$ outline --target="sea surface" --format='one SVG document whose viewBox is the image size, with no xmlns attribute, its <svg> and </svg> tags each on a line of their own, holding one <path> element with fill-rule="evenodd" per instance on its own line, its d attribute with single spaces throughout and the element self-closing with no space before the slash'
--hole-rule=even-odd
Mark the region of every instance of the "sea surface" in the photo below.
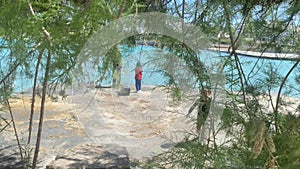
<svg viewBox="0 0 300 169">
<path fill-rule="evenodd" d="M 167 85 L 168 80 L 164 75 L 166 74 L 174 76 L 175 80 L 179 75 L 184 77 L 180 77 L 182 85 L 185 85 L 185 82 L 193 80 L 190 76 L 189 72 L 186 72 L 188 68 L 183 61 L 171 55 L 168 51 L 150 46 L 137 46 L 133 48 L 119 47 L 123 58 L 121 70 L 121 83 L 125 86 L 134 86 L 135 81 L 134 78 L 134 68 L 139 60 L 143 66 L 143 76 L 142 85 Z M 261 58 L 250 57 L 239 55 L 239 57 L 244 75 L 249 81 L 249 85 L 257 86 L 258 85 L 263 85 L 268 78 L 265 73 L 272 71 L 272 74 L 282 78 L 286 75 L 295 62 L 296 61 L 277 60 Z M 300 76 L 300 65 L 290 75 L 285 85 L 283 93 L 295 97 L 300 97 L 300 86 L 295 79 Z M 17 77 L 14 83 L 14 88 L 15 92 L 25 91 L 33 86 L 33 78 L 29 78 L 25 76 L 24 69 L 18 69 L 16 76 Z M 211 58 L 220 58 L 217 62 L 225 62 L 229 58 L 228 54 L 210 51 L 204 50 L 199 52 L 199 59 L 205 64 L 209 66 L 212 64 Z M 2 76 L 7 72 L 7 68 L 5 62 L 7 62 L 6 58 L 9 54 L 9 52 L 2 48 L 0 51 L 0 71 Z M 225 66 L 224 73 L 229 74 L 238 74 L 237 70 L 231 70 L 229 66 Z M 98 70 L 92 70 L 85 72 L 92 74 L 92 79 L 96 80 L 98 75 L 90 72 L 95 72 Z M 107 78 L 102 83 L 102 85 L 111 85 L 111 78 Z M 271 91 L 276 93 L 279 90 L 278 85 L 271 86 Z M 231 88 L 227 84 L 226 88 Z"/>
</svg>

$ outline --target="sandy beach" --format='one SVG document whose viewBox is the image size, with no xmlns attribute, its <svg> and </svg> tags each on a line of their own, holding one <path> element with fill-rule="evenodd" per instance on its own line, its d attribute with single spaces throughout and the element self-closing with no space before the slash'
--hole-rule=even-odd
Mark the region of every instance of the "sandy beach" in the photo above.
<svg viewBox="0 0 300 169">
<path fill-rule="evenodd" d="M 77 146 L 89 144 L 104 145 L 116 145 L 126 150 L 130 160 L 137 159 L 143 159 L 166 151 L 182 139 L 188 135 L 186 131 L 193 132 L 195 128 L 193 121 L 195 114 L 190 117 L 186 117 L 187 110 L 193 101 L 186 101 L 182 104 L 174 103 L 167 90 L 162 87 L 148 86 L 144 86 L 143 91 L 139 93 L 131 92 L 129 96 L 118 96 L 118 90 L 110 89 L 103 89 L 87 88 L 74 91 L 66 99 L 53 101 L 49 97 L 47 100 L 41 146 L 39 166 L 44 167 L 51 164 L 55 166 L 66 165 L 66 161 L 54 159 L 58 156 L 64 154 L 67 150 Z M 11 99 L 11 104 L 18 131 L 19 136 L 24 144 L 27 139 L 28 130 L 27 132 L 30 107 L 30 95 L 24 94 Z M 18 160 L 16 142 L 11 128 L 2 132 L 0 141 L 1 145 L 0 158 L 4 159 L 5 155 L 5 151 L 9 152 L 9 146 L 14 149 L 14 155 L 15 161 L 0 162 L 0 166 L 17 163 Z M 39 105 L 36 105 L 36 112 L 34 118 L 34 126 L 32 142 L 35 143 L 39 112 Z M 8 113 L 2 111 L 0 116 L 10 119 Z M 116 146 L 107 146 L 111 148 Z M 36 103 L 39 103 L 39 98 Z"/>
<path fill-rule="evenodd" d="M 121 165 L 128 165 L 130 161 L 146 159 L 167 151 L 192 133 L 197 134 L 195 124 L 196 112 L 191 113 L 190 116 L 186 116 L 189 108 L 193 103 L 193 99 L 174 102 L 167 88 L 154 86 L 144 86 L 142 92 L 136 94 L 132 88 L 129 96 L 119 96 L 117 89 L 108 88 L 102 89 L 96 89 L 92 87 L 84 88 L 80 88 L 67 92 L 68 95 L 66 99 L 59 97 L 55 100 L 47 99 L 39 161 L 38 167 L 43 168 L 72 167 L 85 166 L 101 166 L 105 168 L 108 164 L 112 166 L 116 164 Z M 10 100 L 12 109 L 21 143 L 25 145 L 28 133 L 27 129 L 28 127 L 31 97 L 29 94 L 21 94 Z M 6 166 L 19 166 L 19 156 L 15 138 L 12 127 L 0 133 L 0 167 Z M 297 113 L 297 107 L 300 103 L 299 99 L 285 96 L 281 100 L 291 104 L 279 108 L 281 112 L 293 112 Z M 259 99 L 265 113 L 272 113 L 272 105 L 268 97 L 261 96 Z M 31 147 L 34 147 L 39 115 L 39 105 L 37 104 L 34 117 L 34 126 Z M 220 143 L 225 142 L 226 134 L 223 132 L 219 132 L 218 139 Z M 9 114 L 4 111 L 0 111 L 0 115 L 8 120 L 10 119 Z M 273 101 L 277 101 L 275 92 L 272 96 Z M 110 161 L 102 161 L 109 157 Z M 41 99 L 37 98 L 37 103 L 39 103 Z M 85 161 L 84 165 L 81 161 Z"/>
</svg>

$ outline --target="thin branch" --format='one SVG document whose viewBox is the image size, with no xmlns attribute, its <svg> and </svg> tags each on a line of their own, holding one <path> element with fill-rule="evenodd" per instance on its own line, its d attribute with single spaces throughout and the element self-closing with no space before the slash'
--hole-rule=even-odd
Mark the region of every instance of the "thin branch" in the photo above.
<svg viewBox="0 0 300 169">
<path fill-rule="evenodd" d="M 46 64 L 46 69 L 44 74 L 43 89 L 41 102 L 40 115 L 38 129 L 36 143 L 36 145 L 33 160 L 32 168 L 35 169 L 37 164 L 38 154 L 39 154 L 40 144 L 42 137 L 41 138 L 42 133 L 43 123 L 45 109 L 45 105 L 47 92 L 47 85 L 49 78 L 51 63 L 51 54 L 52 56 L 51 49 L 49 51 L 48 49 L 48 54 Z M 49 41 L 50 45 L 50 47 L 53 47 L 52 41 L 52 38 L 50 34 L 45 28 L 46 27 L 42 27 L 42 29 L 46 39 Z M 32 14 L 33 15 L 35 16 L 35 13 L 32 7 L 31 3 L 28 4 Z"/>
<path fill-rule="evenodd" d="M 19 138 L 15 122 L 13 114 L 9 100 L 6 96 L 5 99 L 5 101 L 8 107 L 9 112 L 11 119 L 11 121 L 12 123 L 15 136 L 18 146 L 20 154 L 23 167 L 25 166 L 23 154 L 22 149 Z M 5 82 L 4 84 L 5 88 L 6 88 Z"/>
<path fill-rule="evenodd" d="M 182 17 L 182 15 L 181 15 L 179 10 L 180 6 L 178 6 L 176 0 L 174 0 L 174 3 L 176 12 L 181 19 Z"/>
<path fill-rule="evenodd" d="M 248 84 L 245 74 L 243 70 L 240 62 L 239 59 L 237 59 L 237 62 L 240 68 L 240 69 L 242 76 L 244 79 L 245 84 L 248 85 Z M 240 31 L 237 36 L 234 42 L 233 43 L 233 51 L 234 53 L 236 49 L 237 50 L 236 42 L 237 42 L 240 37 L 242 31 Z M 242 24 L 242 28 L 243 30 L 244 26 L 246 19 L 247 15 L 243 18 Z M 237 53 L 233 54 L 238 58 L 237 56 Z"/>
<path fill-rule="evenodd" d="M 275 128 L 277 133 L 279 132 L 278 123 L 278 111 L 280 99 L 280 96 L 284 85 L 289 76 L 292 72 L 297 66 L 299 64 L 300 60 L 298 60 L 292 67 L 286 75 L 283 80 L 280 86 L 277 96 L 276 104 L 274 114 L 275 112 Z"/>
<path fill-rule="evenodd" d="M 123 0 L 121 8 L 119 10 L 118 14 L 117 19 L 120 18 L 125 8 L 126 4 L 126 0 Z"/>
<path fill-rule="evenodd" d="M 36 92 L 37 81 L 39 69 L 40 61 L 41 63 L 42 56 L 44 52 L 44 50 L 42 50 L 39 54 L 36 66 L 35 74 L 34 79 L 33 90 L 32 94 L 31 111 L 29 121 L 29 126 L 28 130 L 29 132 L 28 137 L 27 144 L 30 144 L 31 138 L 32 126 L 34 111 L 35 102 Z"/>
<path fill-rule="evenodd" d="M 26 57 L 25 57 L 12 68 L 8 74 L 6 74 L 6 76 L 1 79 L 0 84 L 2 84 L 12 73 L 16 71 L 16 70 L 21 64 L 25 62 L 26 58 L 30 56 L 31 54 L 37 50 L 37 48 L 42 44 L 41 42 L 36 45 L 34 47 L 27 55 Z"/>
<path fill-rule="evenodd" d="M 241 68 L 242 70 L 241 64 L 240 64 L 238 56 L 235 50 L 236 50 L 235 44 L 236 40 L 234 40 L 231 28 L 230 21 L 231 21 L 230 19 L 228 10 L 226 5 L 224 2 L 223 6 L 224 5 L 225 16 L 226 22 L 226 26 L 230 35 L 231 46 L 232 50 L 231 55 L 233 54 L 235 59 L 235 63 L 237 68 L 238 73 L 241 86 L 241 87 L 243 94 L 243 101 L 246 106 L 247 104 L 246 99 L 246 95 L 245 90 L 242 71 Z M 229 48 L 228 51 L 230 48 L 229 46 Z"/>
<path fill-rule="evenodd" d="M 196 0 L 195 4 L 196 2 L 195 6 L 196 10 L 195 8 L 194 18 L 194 22 L 196 20 L 199 6 L 199 0 Z"/>
<path fill-rule="evenodd" d="M 49 77 L 50 66 L 51 60 L 51 53 L 49 50 L 48 53 L 46 67 L 44 78 L 43 87 L 42 98 L 41 102 L 40 115 L 38 129 L 36 144 L 34 156 L 33 161 L 33 167 L 31 168 L 35 169 L 36 168 L 37 160 L 39 152 L 42 131 L 43 123 L 44 116 L 45 106 L 47 91 L 47 85 Z"/>
<path fill-rule="evenodd" d="M 254 70 L 254 69 L 259 62 L 259 61 L 262 57 L 263 53 L 265 53 L 268 48 L 272 46 L 272 42 L 273 44 L 277 38 L 278 40 L 278 38 L 283 32 L 287 30 L 288 27 L 293 19 L 294 14 L 290 14 L 292 15 L 289 17 L 287 22 L 286 23 L 285 27 L 281 30 L 274 36 L 272 38 L 270 41 L 262 51 L 261 54 L 258 58 L 253 67 L 249 73 L 248 75 L 250 75 Z M 269 29 L 267 26 L 266 29 Z M 248 77 L 249 79 L 249 76 Z"/>
<path fill-rule="evenodd" d="M 6 124 L 5 126 L 1 128 L 0 133 L 5 130 L 9 125 L 10 127 L 10 123 L 13 121 L 8 122 L 6 119 L 0 116 L 0 119 L 4 121 Z"/>
<path fill-rule="evenodd" d="M 185 28 L 184 30 L 185 26 L 184 20 L 185 18 L 185 0 L 183 0 L 182 5 L 182 12 L 181 16 L 182 18 L 181 22 L 182 30 L 182 44 L 185 44 L 185 40 L 184 35 L 185 37 Z"/>
<path fill-rule="evenodd" d="M 205 4 L 207 5 L 202 5 L 206 7 L 204 9 L 198 18 L 197 19 L 196 17 L 194 22 L 196 23 L 203 22 L 203 20 L 206 15 L 209 11 L 210 6 L 211 8 L 210 4 L 211 6 L 210 2 L 211 3 L 214 1 L 209 1 Z"/>
</svg>

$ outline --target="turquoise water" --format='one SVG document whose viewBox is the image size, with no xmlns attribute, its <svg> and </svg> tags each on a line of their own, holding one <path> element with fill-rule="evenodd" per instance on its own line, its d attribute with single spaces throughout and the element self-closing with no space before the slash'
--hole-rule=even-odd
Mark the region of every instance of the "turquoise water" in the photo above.
<svg viewBox="0 0 300 169">
<path fill-rule="evenodd" d="M 161 63 L 165 61 L 169 54 L 167 51 L 149 46 L 138 46 L 134 48 L 126 49 L 121 47 L 121 51 L 123 58 L 121 84 L 134 86 L 134 69 L 137 61 L 141 61 L 143 65 L 143 76 L 142 85 L 163 85 L 167 83 L 167 80 L 164 76 L 161 71 L 162 69 L 156 65 Z M 289 70 L 295 62 L 291 61 L 276 60 L 264 59 L 260 59 L 252 57 L 243 56 L 239 56 L 242 66 L 244 73 L 248 79 L 250 84 L 255 86 L 256 84 L 263 85 L 263 81 L 266 77 L 263 71 L 269 71 L 268 65 L 273 64 L 273 70 L 282 77 L 286 75 Z M 18 69 L 18 77 L 14 83 L 15 91 L 18 92 L 23 91 L 33 86 L 33 80 L 25 77 L 23 69 Z M 299 97 L 300 90 L 299 85 L 295 80 L 296 76 L 300 74 L 300 70 L 299 65 L 293 72 L 288 79 L 287 84 L 288 88 L 292 91 L 288 94 L 294 97 Z M 7 67 L 5 67 L 6 58 L 9 53 L 7 50 L 2 49 L 0 51 L 1 65 L 1 76 L 7 72 Z M 205 60 L 217 55 L 219 53 L 208 51 L 204 52 L 206 57 L 200 57 L 204 62 L 210 64 L 210 61 Z M 186 73 L 186 78 L 185 76 L 182 81 L 191 79 L 189 74 L 182 69 L 175 67 L 175 74 Z M 102 83 L 106 84 L 110 84 L 112 80 L 107 79 Z M 274 86 L 271 90 L 274 92 L 278 92 L 278 87 Z M 229 72 L 229 67 L 227 66 L 223 72 Z M 227 54 L 222 53 L 222 58 L 225 59 Z M 232 70 L 233 74 L 237 74 L 237 70 Z M 283 92 L 289 92 L 286 87 Z M 175 61 L 174 63 L 169 63 L 170 65 L 175 64 Z M 97 72 L 96 71 L 89 71 L 91 72 Z M 176 63 L 177 64 L 182 64 L 183 60 L 182 63 Z M 159 65 L 162 67 L 165 65 Z M 252 68 L 256 65 L 254 69 Z M 170 70 L 173 68 L 169 68 Z"/>
<path fill-rule="evenodd" d="M 148 46 L 138 46 L 133 49 L 129 51 L 124 50 L 120 50 L 123 55 L 122 70 L 122 74 L 121 83 L 127 85 L 134 85 L 135 82 L 134 78 L 135 74 L 134 70 L 137 62 L 140 61 L 142 65 L 143 69 L 143 78 L 142 83 L 145 85 L 162 85 L 166 84 L 166 79 L 157 67 L 156 68 L 153 62 L 151 63 L 152 58 L 155 57 L 159 58 L 159 57 L 165 53 L 163 50 L 156 49 L 152 47 Z"/>
<path fill-rule="evenodd" d="M 134 82 L 133 78 L 135 72 L 127 70 L 134 70 L 135 64 L 139 59 L 142 63 L 146 63 L 144 66 L 144 75 L 143 84 L 149 84 L 158 85 L 165 84 L 167 80 L 161 73 L 154 71 L 158 69 L 154 65 L 149 58 L 155 57 L 163 59 L 167 52 L 162 50 L 147 46 L 139 46 L 128 52 L 123 52 L 125 57 L 123 61 L 123 66 L 122 83 L 132 85 Z M 276 74 L 282 79 L 294 65 L 295 61 L 279 60 L 252 57 L 240 55 L 239 58 L 242 65 L 242 69 L 247 80 L 249 85 L 258 86 L 260 90 L 267 91 L 266 79 L 267 79 L 266 73 L 273 71 L 274 76 Z M 300 65 L 297 68 L 293 70 L 285 84 L 284 90 L 282 92 L 283 94 L 287 94 L 294 97 L 300 97 L 300 85 L 296 82 L 295 78 L 300 75 Z M 211 51 L 205 52 L 206 58 L 202 59 L 206 64 L 211 64 L 211 62 L 204 60 L 213 56 L 220 55 L 222 59 L 228 58 L 228 54 L 224 53 L 219 54 Z M 281 81 L 278 81 L 276 85 L 270 86 L 272 92 L 278 92 Z M 232 74 L 236 74 L 239 72 L 236 70 L 230 71 L 230 67 L 226 66 L 224 69 L 224 73 Z M 271 70 L 270 65 L 273 65 Z M 228 84 L 226 87 L 229 88 Z"/>
<path fill-rule="evenodd" d="M 266 81 L 270 78 L 265 75 L 271 72 L 273 75 L 278 77 L 282 79 L 286 76 L 288 72 L 293 66 L 296 62 L 294 61 L 280 60 L 264 59 L 252 57 L 244 56 L 240 55 L 242 56 L 239 56 L 240 61 L 242 64 L 242 68 L 246 77 L 249 81 L 249 85 L 257 86 L 260 87 L 260 90 L 266 90 L 267 86 Z M 289 76 L 285 84 L 284 89 L 281 93 L 286 94 L 295 97 L 300 97 L 299 92 L 300 94 L 300 85 L 296 82 L 296 78 L 300 76 L 300 65 L 297 66 Z M 278 92 L 280 84 L 281 84 L 282 80 L 278 81 L 274 82 L 279 84 L 272 86 L 271 87 L 271 91 L 274 92 Z M 237 73 L 237 71 L 234 72 Z"/>
</svg>

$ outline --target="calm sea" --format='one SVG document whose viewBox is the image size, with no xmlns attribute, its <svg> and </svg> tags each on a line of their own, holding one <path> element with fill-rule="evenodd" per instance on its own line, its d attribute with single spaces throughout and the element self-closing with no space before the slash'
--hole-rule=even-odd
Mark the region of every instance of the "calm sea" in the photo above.
<svg viewBox="0 0 300 169">
<path fill-rule="evenodd" d="M 128 49 L 124 47 L 120 47 L 123 58 L 122 65 L 122 74 L 121 83 L 124 85 L 134 85 L 134 69 L 138 60 L 143 64 L 143 78 L 142 85 L 164 85 L 167 83 L 167 79 L 166 79 L 161 71 L 161 63 L 165 62 L 168 55 L 169 55 L 167 51 L 160 49 L 154 48 L 150 46 L 138 46 L 134 48 Z M 263 81 L 268 78 L 265 73 L 266 72 L 270 71 L 270 65 L 272 65 L 272 70 L 274 75 L 276 74 L 282 77 L 284 77 L 287 73 L 294 63 L 293 61 L 273 60 L 267 59 L 260 59 L 252 57 L 243 56 L 239 56 L 242 66 L 244 73 L 249 80 L 249 83 L 255 86 L 257 84 L 263 85 Z M 289 95 L 295 97 L 300 97 L 300 85 L 296 82 L 295 78 L 300 75 L 300 70 L 299 65 L 289 77 L 284 90 L 285 93 L 290 92 Z M 17 77 L 14 84 L 15 92 L 20 92 L 28 89 L 33 86 L 33 79 L 26 77 L 21 69 L 18 69 Z M 8 51 L 4 49 L 0 49 L 0 55 L 1 61 L 0 65 L 1 77 L 7 72 L 7 68 L 5 62 L 7 62 Z M 206 58 L 209 58 L 210 56 L 217 57 L 218 53 L 209 51 L 205 51 Z M 110 85 L 111 81 L 110 79 L 106 79 L 103 83 L 103 85 Z M 223 71 L 228 73 L 230 71 L 230 67 L 228 65 Z M 274 86 L 271 90 L 274 92 L 278 92 L 278 87 Z M 225 53 L 222 53 L 222 60 L 227 58 Z M 176 67 L 175 74 L 182 71 Z M 232 70 L 233 74 L 237 74 L 237 70 Z M 168 64 L 170 64 L 171 60 L 167 60 Z M 204 63 L 210 64 L 210 61 Z M 185 69 L 186 67 L 181 68 Z"/>
</svg>

